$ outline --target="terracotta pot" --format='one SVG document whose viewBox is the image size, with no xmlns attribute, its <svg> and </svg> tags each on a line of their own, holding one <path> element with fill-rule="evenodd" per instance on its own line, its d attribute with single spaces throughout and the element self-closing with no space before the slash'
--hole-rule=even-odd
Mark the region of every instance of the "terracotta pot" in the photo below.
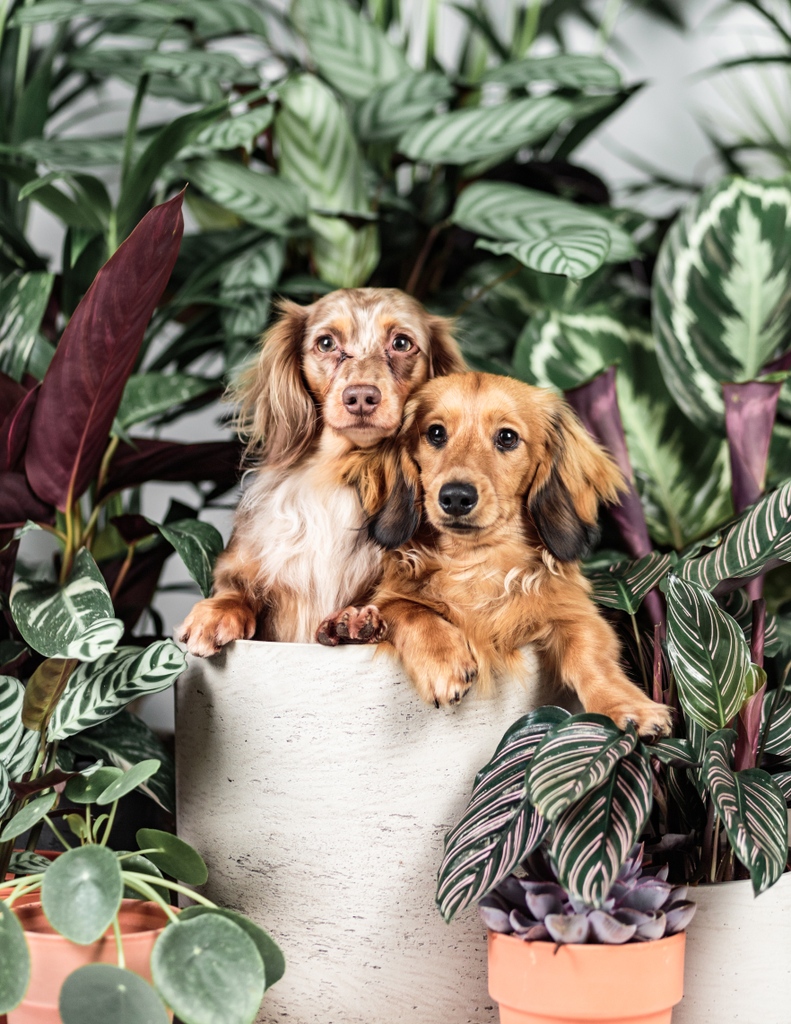
<svg viewBox="0 0 791 1024">
<path fill-rule="evenodd" d="M 117 950 L 112 928 L 97 942 L 85 946 L 72 943 L 54 931 L 44 915 L 40 902 L 20 907 L 17 915 L 23 927 L 31 955 L 31 979 L 25 998 L 17 1009 L 8 1014 L 8 1024 L 62 1024 L 58 1006 L 60 989 L 67 976 L 80 967 L 97 962 L 117 964 Z M 154 944 L 169 920 L 166 915 L 155 903 L 127 899 L 122 901 L 119 919 L 127 968 L 151 982 L 150 959 Z"/>
<path fill-rule="evenodd" d="M 21 896 L 15 900 L 13 906 L 16 908 L 27 904 L 40 902 L 40 890 L 36 890 L 26 895 Z M 61 851 L 54 851 L 36 850 L 35 853 L 52 861 L 61 855 Z M 0 887 L 0 902 L 8 897 L 13 890 L 5 887 Z M 4 1018 L 0 1015 L 0 1024 L 4 1024 Z M 10 880 L 13 876 L 10 874 L 6 876 L 6 880 Z"/>
<path fill-rule="evenodd" d="M 489 992 L 500 1005 L 500 1024 L 573 1024 L 596 1021 L 600 1024 L 670 1024 L 673 1008 L 683 997 L 685 935 L 681 934 L 657 941 L 616 946 L 596 945 L 556 945 L 550 942 L 525 942 L 513 936 L 489 932 Z"/>
</svg>

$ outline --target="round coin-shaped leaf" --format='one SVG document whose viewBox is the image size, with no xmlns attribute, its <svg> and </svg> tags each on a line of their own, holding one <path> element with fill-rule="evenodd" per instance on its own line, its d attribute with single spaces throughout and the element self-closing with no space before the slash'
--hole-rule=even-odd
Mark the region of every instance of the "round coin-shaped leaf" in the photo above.
<svg viewBox="0 0 791 1024">
<path fill-rule="evenodd" d="M 77 944 L 86 945 L 99 939 L 110 925 L 120 906 L 123 889 L 122 877 L 116 854 L 104 846 L 90 844 L 69 850 L 56 860 L 45 874 L 41 890 L 44 913 L 56 931 Z"/>
<path fill-rule="evenodd" d="M 65 791 L 66 798 L 75 804 L 86 804 L 96 802 L 101 794 L 113 783 L 121 779 L 124 774 L 121 769 L 107 766 L 99 768 L 90 774 L 81 775 L 68 781 Z"/>
<path fill-rule="evenodd" d="M 22 927 L 13 911 L 4 903 L 0 901 L 0 1013 L 6 1013 L 14 1009 L 20 1002 L 24 996 L 28 986 L 30 975 L 30 958 Z"/>
<path fill-rule="evenodd" d="M 8 822 L 0 835 L 0 841 L 4 842 L 20 835 L 28 830 L 45 816 L 56 802 L 57 795 L 54 791 L 42 795 L 29 802 Z"/>
<path fill-rule="evenodd" d="M 238 924 L 217 914 L 211 913 L 169 925 L 160 936 L 153 950 L 151 964 L 154 984 L 177 1016 L 190 1024 L 252 1024 L 264 994 L 264 966 L 254 942 Z"/>
<path fill-rule="evenodd" d="M 80 968 L 67 977 L 61 989 L 59 1004 L 60 1018 L 64 1024 L 149 1024 L 167 1024 L 169 1017 L 166 1009 L 160 998 L 151 986 L 138 975 L 128 970 L 108 964 L 98 963 Z"/>
<path fill-rule="evenodd" d="M 264 965 L 265 977 L 265 987 L 269 988 L 281 978 L 285 971 L 285 959 L 279 947 L 271 937 L 261 928 L 245 916 L 237 912 L 223 908 L 212 908 L 200 905 L 193 905 L 182 910 L 179 918 L 180 922 L 205 914 L 217 914 L 235 922 L 248 934 L 255 944 Z"/>
<path fill-rule="evenodd" d="M 138 763 L 113 781 L 96 799 L 97 804 L 104 805 L 109 804 L 131 792 L 155 774 L 159 769 L 161 762 L 157 759 L 148 759 Z"/>
<path fill-rule="evenodd" d="M 137 833 L 136 838 L 140 849 L 148 851 L 145 856 L 165 873 L 190 885 L 202 885 L 207 881 L 208 870 L 200 854 L 188 844 L 173 834 L 154 829 L 140 829 Z"/>
</svg>

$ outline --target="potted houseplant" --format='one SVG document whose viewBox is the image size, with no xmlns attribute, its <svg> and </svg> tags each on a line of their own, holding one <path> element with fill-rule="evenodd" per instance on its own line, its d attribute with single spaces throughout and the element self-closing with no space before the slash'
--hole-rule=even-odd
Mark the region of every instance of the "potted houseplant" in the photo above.
<svg viewBox="0 0 791 1024">
<path fill-rule="evenodd" d="M 59 793 L 53 788 L 41 793 L 6 824 L 2 837 L 14 839 L 45 819 L 66 850 L 56 861 L 26 865 L 27 871 L 10 884 L 10 893 L 0 905 L 0 1010 L 9 1014 L 9 1024 L 23 1024 L 31 1020 L 68 1024 L 104 1024 L 111 1019 L 148 1024 L 168 1021 L 168 1007 L 187 1024 L 219 1020 L 247 1024 L 254 1019 L 266 988 L 283 976 L 284 957 L 272 939 L 252 922 L 233 911 L 222 910 L 188 887 L 206 881 L 207 869 L 198 852 L 172 834 L 149 828 L 137 832 L 138 850 L 118 853 L 107 846 L 121 798 L 157 774 L 160 763 L 150 758 L 125 772 L 113 766 L 78 773 L 62 773 L 63 796 L 80 810 L 61 812 L 60 828 L 56 821 Z M 166 898 L 172 894 L 189 895 L 195 903 L 178 914 Z M 41 902 L 18 905 L 21 898 L 37 894 Z M 61 828 L 65 822 L 73 838 L 70 844 Z"/>
</svg>

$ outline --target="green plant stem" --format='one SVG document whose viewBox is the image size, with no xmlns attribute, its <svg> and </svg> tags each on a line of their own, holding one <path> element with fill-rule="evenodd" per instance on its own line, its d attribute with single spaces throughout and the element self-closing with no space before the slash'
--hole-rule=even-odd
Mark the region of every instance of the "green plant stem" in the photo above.
<svg viewBox="0 0 791 1024">
<path fill-rule="evenodd" d="M 113 826 L 118 805 L 118 799 L 113 804 L 103 835 L 100 845 L 106 846 Z"/>
<path fill-rule="evenodd" d="M 717 860 L 719 841 L 720 823 L 720 819 L 717 814 L 715 819 L 710 873 L 710 882 L 716 882 L 717 876 Z"/>
<path fill-rule="evenodd" d="M 0 0 L 0 47 L 1 49 L 5 30 L 10 0 Z"/>
<path fill-rule="evenodd" d="M 604 52 L 609 42 L 622 6 L 622 0 L 608 0 L 600 23 L 599 36 L 600 51 Z"/>
<path fill-rule="evenodd" d="M 133 872 L 128 872 L 124 871 L 124 876 L 128 876 L 136 880 L 144 880 L 150 885 L 156 885 L 168 888 L 176 892 L 186 895 L 200 904 L 216 910 L 216 905 L 212 901 L 198 893 L 194 890 L 175 882 L 154 876 Z"/>
<path fill-rule="evenodd" d="M 414 294 L 419 281 L 427 258 L 439 233 L 449 224 L 445 221 L 436 223 L 429 229 L 423 244 L 417 257 L 404 290 L 409 294 Z"/>
<path fill-rule="evenodd" d="M 16 59 L 14 82 L 14 94 L 17 105 L 24 89 L 28 61 L 32 36 L 32 25 L 22 25 L 19 30 L 19 38 Z M 24 0 L 23 9 L 28 7 L 32 4 L 33 0 Z"/>
<path fill-rule="evenodd" d="M 121 170 L 121 190 L 123 190 L 130 172 L 140 113 L 149 82 L 149 75 L 145 73 L 140 76 L 130 110 L 125 136 Z"/>
<path fill-rule="evenodd" d="M 521 32 L 514 46 L 513 53 L 515 57 L 522 58 L 527 54 L 537 34 L 539 24 L 542 0 L 527 0 Z"/>
<path fill-rule="evenodd" d="M 40 889 L 41 881 L 30 884 L 28 881 L 28 885 L 18 887 L 7 897 L 5 901 L 9 907 L 12 907 L 14 903 L 18 898 Z"/>
<path fill-rule="evenodd" d="M 136 543 L 128 544 L 128 549 L 127 554 L 114 583 L 110 595 L 111 599 L 114 603 L 132 564 L 136 547 Z"/>
<path fill-rule="evenodd" d="M 131 857 L 140 856 L 144 856 L 150 853 L 154 853 L 158 852 L 157 848 L 150 848 L 146 849 L 128 852 L 123 854 L 118 857 L 119 862 Z"/>
<path fill-rule="evenodd" d="M 46 814 L 43 819 L 50 828 L 53 833 L 66 850 L 72 849 L 71 845 L 66 840 L 64 836 L 49 817 Z"/>
<path fill-rule="evenodd" d="M 426 40 L 424 66 L 428 70 L 436 61 L 436 43 L 439 0 L 428 0 L 426 6 L 427 10 L 426 19 Z"/>
<path fill-rule="evenodd" d="M 122 872 L 122 877 L 125 885 L 154 902 L 164 910 L 171 922 L 178 922 L 178 916 L 167 902 L 149 885 L 145 882 L 138 879 L 133 879 L 129 877 L 131 873 L 127 872 Z M 150 878 L 153 876 L 142 876 L 146 878 Z"/>
<path fill-rule="evenodd" d="M 521 263 L 492 279 L 480 288 L 470 299 L 466 300 L 459 305 L 452 315 L 454 317 L 458 317 L 490 291 L 505 281 L 517 275 L 522 269 Z"/>
<path fill-rule="evenodd" d="M 91 830 L 92 829 L 91 812 L 91 807 L 90 803 L 85 805 L 86 815 L 85 819 L 86 827 L 86 831 L 88 842 L 94 841 Z"/>
<path fill-rule="evenodd" d="M 644 688 L 646 694 L 650 696 L 652 692 L 649 682 L 644 662 L 641 640 L 640 634 L 635 614 L 630 612 L 630 617 L 637 646 L 637 658 L 640 670 Z"/>
<path fill-rule="evenodd" d="M 123 947 L 123 943 L 117 914 L 113 919 L 112 925 L 117 949 L 117 964 L 119 968 L 125 968 L 126 964 Z"/>
</svg>

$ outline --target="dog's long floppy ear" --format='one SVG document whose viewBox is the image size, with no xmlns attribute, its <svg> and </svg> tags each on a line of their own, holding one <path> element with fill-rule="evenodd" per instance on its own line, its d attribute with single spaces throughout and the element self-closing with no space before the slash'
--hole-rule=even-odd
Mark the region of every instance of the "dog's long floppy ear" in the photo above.
<svg viewBox="0 0 791 1024">
<path fill-rule="evenodd" d="M 561 399 L 556 399 L 557 406 L 551 415 L 544 452 L 527 495 L 527 508 L 542 542 L 554 557 L 563 562 L 575 561 L 583 557 L 597 541 L 599 533 L 597 523 L 599 502 L 615 503 L 625 484 L 622 474 L 610 457 L 591 437 L 571 409 Z"/>
<path fill-rule="evenodd" d="M 235 425 L 246 441 L 246 459 L 256 455 L 265 465 L 285 468 L 295 463 L 309 448 L 317 432 L 318 416 L 314 401 L 306 386 L 301 368 L 303 335 L 309 309 L 287 300 L 279 300 L 279 318 L 263 337 L 260 355 L 256 363 L 242 373 L 237 383 L 231 390 L 231 397 L 239 406 Z"/>
<path fill-rule="evenodd" d="M 450 319 L 438 315 L 428 314 L 427 319 L 430 340 L 429 365 L 429 378 L 444 376 L 458 372 L 464 372 L 467 368 L 457 343 L 452 335 L 453 323 Z"/>
</svg>

